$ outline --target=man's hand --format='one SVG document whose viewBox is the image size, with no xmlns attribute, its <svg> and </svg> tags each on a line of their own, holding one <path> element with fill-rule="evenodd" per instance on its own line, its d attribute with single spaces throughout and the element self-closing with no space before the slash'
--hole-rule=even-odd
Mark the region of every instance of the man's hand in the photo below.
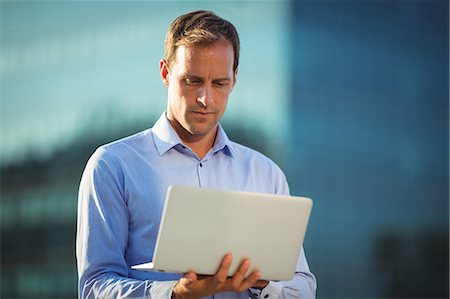
<svg viewBox="0 0 450 299">
<path fill-rule="evenodd" d="M 248 259 L 244 259 L 232 277 L 227 277 L 232 261 L 232 254 L 226 254 L 222 260 L 218 270 L 214 276 L 200 276 L 193 272 L 189 272 L 184 275 L 175 286 L 173 290 L 172 297 L 174 299 L 195 299 L 208 296 L 217 293 L 229 291 L 242 292 L 251 287 L 263 288 L 269 283 L 266 281 L 259 281 L 260 275 L 259 271 L 254 271 L 247 276 L 245 275 L 250 267 L 250 262 Z"/>
</svg>

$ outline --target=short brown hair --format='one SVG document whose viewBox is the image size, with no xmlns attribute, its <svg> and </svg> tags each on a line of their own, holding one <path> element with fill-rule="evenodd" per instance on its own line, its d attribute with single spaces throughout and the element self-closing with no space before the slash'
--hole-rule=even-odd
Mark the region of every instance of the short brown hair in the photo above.
<svg viewBox="0 0 450 299">
<path fill-rule="evenodd" d="M 177 47 L 183 45 L 187 46 L 194 45 L 198 45 L 207 46 L 221 39 L 225 39 L 226 41 L 230 42 L 234 50 L 234 58 L 233 71 L 236 71 L 239 61 L 239 57 L 240 43 L 237 31 L 233 24 L 210 11 L 198 10 L 180 16 L 173 21 L 167 32 L 165 40 L 165 59 L 169 66 L 175 58 L 175 54 Z"/>
</svg>

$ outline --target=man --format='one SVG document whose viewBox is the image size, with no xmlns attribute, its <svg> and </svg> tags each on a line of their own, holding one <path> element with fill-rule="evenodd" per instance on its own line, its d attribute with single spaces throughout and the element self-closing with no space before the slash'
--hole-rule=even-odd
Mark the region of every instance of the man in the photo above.
<svg viewBox="0 0 450 299">
<path fill-rule="evenodd" d="M 90 158 L 82 177 L 79 194 L 77 249 L 79 280 L 79 297 L 84 298 L 307 298 L 315 298 L 316 280 L 309 270 L 303 251 L 299 255 L 296 274 L 291 281 L 281 282 L 260 281 L 260 272 L 247 273 L 251 264 L 251 260 L 243 260 L 232 277 L 226 277 L 233 258 L 230 253 L 224 256 L 214 276 L 201 276 L 191 272 L 184 275 L 144 272 L 130 269 L 131 265 L 147 262 L 152 256 L 167 188 L 170 184 L 180 184 L 204 187 L 275 193 L 288 195 L 289 191 L 284 174 L 273 162 L 258 152 L 230 141 L 218 123 L 226 108 L 228 98 L 236 82 L 239 57 L 239 39 L 235 26 L 211 12 L 195 11 L 179 17 L 173 22 L 167 33 L 165 45 L 165 58 L 160 61 L 160 71 L 162 80 L 168 89 L 168 99 L 167 110 L 155 124 L 153 128 L 101 147 Z"/>
</svg>

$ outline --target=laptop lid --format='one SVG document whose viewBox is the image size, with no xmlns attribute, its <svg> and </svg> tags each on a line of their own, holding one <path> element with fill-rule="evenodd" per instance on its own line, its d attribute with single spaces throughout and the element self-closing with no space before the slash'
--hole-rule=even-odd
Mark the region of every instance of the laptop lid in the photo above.
<svg viewBox="0 0 450 299">
<path fill-rule="evenodd" d="M 137 265 L 131 268 L 147 271 L 160 271 L 184 273 L 190 271 L 205 275 L 212 275 L 217 271 L 223 256 L 227 253 L 233 253 L 233 262 L 230 268 L 229 276 L 233 275 L 243 258 L 250 258 L 252 265 L 248 273 L 255 269 L 261 271 L 261 280 L 290 280 L 294 274 L 299 254 L 304 238 L 312 206 L 312 200 L 304 197 L 286 196 L 238 191 L 207 189 L 182 186 L 169 186 L 152 263 Z"/>
</svg>

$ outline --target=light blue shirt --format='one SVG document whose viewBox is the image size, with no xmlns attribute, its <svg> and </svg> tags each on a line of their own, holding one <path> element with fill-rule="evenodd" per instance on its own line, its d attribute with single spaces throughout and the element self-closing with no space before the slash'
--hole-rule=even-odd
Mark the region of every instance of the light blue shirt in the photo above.
<svg viewBox="0 0 450 299">
<path fill-rule="evenodd" d="M 289 194 L 288 186 L 284 175 L 277 165 L 260 153 L 229 140 L 220 125 L 213 148 L 201 159 L 188 147 L 184 145 L 163 113 L 153 128 L 103 146 L 97 149 L 86 165 L 80 184 L 78 210 L 77 241 L 76 247 L 79 278 L 79 298 L 170 298 L 173 287 L 181 275 L 177 274 L 146 272 L 130 269 L 132 265 L 151 261 L 155 244 L 167 188 L 173 184 L 178 184 L 202 187 L 250 191 L 285 195 Z M 303 250 L 299 254 L 296 273 L 292 281 L 278 282 L 270 282 L 268 286 L 261 291 L 252 289 L 242 293 L 226 293 L 216 294 L 213 298 L 315 298 L 316 281 L 309 269 Z"/>
</svg>

